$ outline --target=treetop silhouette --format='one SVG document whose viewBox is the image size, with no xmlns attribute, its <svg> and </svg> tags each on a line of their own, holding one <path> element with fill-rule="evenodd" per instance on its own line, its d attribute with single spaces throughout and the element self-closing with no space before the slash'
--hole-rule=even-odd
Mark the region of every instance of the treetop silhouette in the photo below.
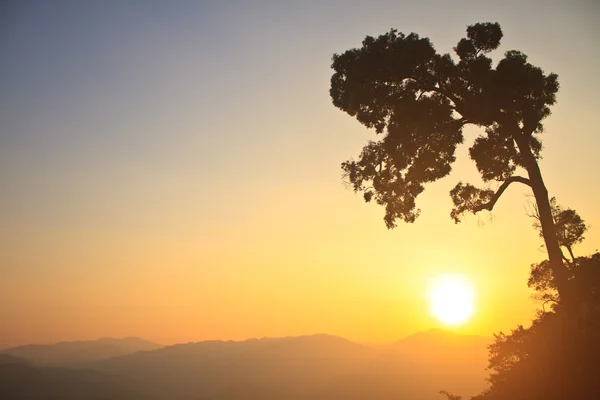
<svg viewBox="0 0 600 400">
<path fill-rule="evenodd" d="M 467 28 L 467 37 L 460 40 L 454 49 L 457 61 L 449 54 L 438 54 L 429 39 L 413 33 L 406 35 L 393 29 L 376 38 L 367 35 L 361 46 L 333 56 L 330 94 L 334 105 L 354 117 L 368 128 L 373 128 L 382 138 L 367 142 L 357 160 L 344 161 L 341 168 L 356 192 L 362 192 L 367 203 L 372 200 L 385 207 L 385 223 L 388 228 L 394 228 L 398 219 L 413 223 L 421 211 L 416 206 L 416 198 L 423 192 L 425 183 L 436 181 L 450 173 L 457 146 L 463 142 L 463 127 L 468 124 L 484 127 L 484 131 L 469 148 L 470 157 L 474 160 L 483 180 L 500 184 L 497 190 L 478 188 L 468 183 L 459 182 L 450 192 L 454 207 L 450 215 L 457 223 L 466 212 L 491 211 L 500 197 L 510 184 L 517 182 L 529 186 L 533 192 L 546 247 L 559 294 L 568 300 L 568 278 L 555 228 L 549 198 L 538 163 L 542 146 L 540 137 L 543 131 L 543 121 L 551 112 L 559 86 L 556 73 L 545 74 L 540 68 L 529 63 L 525 54 L 516 50 L 507 51 L 495 68 L 488 54 L 499 47 L 503 34 L 499 23 L 478 23 Z M 527 176 L 515 175 L 519 167 L 527 171 Z"/>
</svg>

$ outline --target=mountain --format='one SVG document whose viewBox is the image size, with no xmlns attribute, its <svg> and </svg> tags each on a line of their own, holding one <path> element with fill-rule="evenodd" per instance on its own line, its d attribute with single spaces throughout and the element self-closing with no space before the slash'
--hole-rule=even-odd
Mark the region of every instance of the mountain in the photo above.
<svg viewBox="0 0 600 400">
<path fill-rule="evenodd" d="M 89 368 L 126 377 L 137 384 L 144 393 L 155 395 L 161 399 L 177 400 L 206 399 L 232 400 L 253 399 L 273 400 L 288 399 L 334 400 L 364 399 L 393 400 L 405 398 L 413 400 L 440 400 L 439 390 L 448 390 L 465 396 L 479 393 L 485 386 L 488 338 L 460 335 L 443 331 L 427 331 L 408 337 L 390 345 L 376 349 L 354 343 L 335 336 L 321 335 L 281 338 L 252 339 L 239 342 L 210 341 L 176 345 L 92 363 Z"/>
<path fill-rule="evenodd" d="M 54 345 L 52 353 L 52 362 L 68 359 L 88 360 L 77 364 L 81 369 L 74 369 L 40 366 L 16 357 L 22 355 L 29 360 L 48 361 L 39 351 L 32 358 L 32 349 L 39 350 L 38 346 L 23 346 L 10 354 L 0 354 L 0 398 L 54 398 L 108 399 L 203 400 L 395 400 L 399 399 L 422 400 L 442 400 L 439 390 L 447 390 L 467 398 L 481 392 L 486 385 L 487 347 L 492 339 L 479 336 L 462 335 L 440 330 L 432 330 L 414 334 L 387 346 L 373 347 L 357 344 L 339 337 L 327 335 L 253 339 L 242 341 L 208 341 L 174 345 L 105 358 L 108 352 L 81 352 L 84 347 L 97 349 L 98 343 L 120 341 L 115 339 Z M 65 348 L 80 350 L 74 352 L 56 351 Z M 98 358 L 89 362 L 91 353 Z M 39 393 L 50 393 L 41 397 Z"/>
<path fill-rule="evenodd" d="M 169 346 L 158 350 L 119 357 L 95 363 L 92 367 L 100 371 L 127 376 L 144 388 L 144 393 L 155 394 L 160 398 L 171 399 L 217 399 L 221 400 L 240 399 L 310 399 L 313 391 L 327 382 L 331 377 L 353 370 L 373 354 L 373 350 L 341 338 L 327 335 L 313 335 L 297 337 L 252 339 L 240 342 L 228 341 L 210 341 Z"/>
<path fill-rule="evenodd" d="M 26 359 L 38 365 L 77 365 L 114 357 L 131 354 L 141 351 L 146 351 L 158 349 L 163 346 L 135 337 L 129 337 L 120 339 L 106 338 L 90 341 L 64 342 L 54 344 L 42 345 L 27 345 L 10 348 L 2 351 L 2 353 Z"/>
<path fill-rule="evenodd" d="M 93 371 L 53 367 L 35 367 L 19 358 L 4 354 L 0 354 L 0 398 L 15 400 L 33 400 L 37 399 L 52 400 L 77 400 L 81 399 L 92 400 L 154 400 L 150 397 L 136 393 L 122 377 L 115 377 Z"/>
<path fill-rule="evenodd" d="M 28 364 L 30 363 L 26 360 L 22 358 L 13 356 L 8 354 L 4 354 L 0 353 L 0 365 L 11 364 Z"/>
</svg>

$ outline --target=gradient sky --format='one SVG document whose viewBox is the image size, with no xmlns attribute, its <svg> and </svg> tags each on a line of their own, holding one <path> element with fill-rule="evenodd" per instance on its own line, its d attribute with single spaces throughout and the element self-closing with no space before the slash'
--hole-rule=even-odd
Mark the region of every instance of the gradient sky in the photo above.
<svg viewBox="0 0 600 400">
<path fill-rule="evenodd" d="M 527 188 L 511 186 L 491 215 L 470 216 L 459 226 L 451 221 L 449 191 L 459 179 L 479 183 L 477 171 L 462 146 L 452 175 L 429 186 L 417 202 L 423 213 L 416 223 L 386 230 L 381 206 L 366 203 L 342 183 L 340 162 L 356 156 L 373 133 L 333 106 L 328 95 L 331 54 L 359 46 L 365 35 L 379 35 L 392 27 L 430 37 L 438 51 L 450 52 L 472 22 L 499 21 L 505 36 L 495 61 L 508 49 L 524 50 L 531 62 L 559 75 L 561 87 L 553 114 L 545 123 L 542 169 L 549 191 L 565 206 L 575 208 L 592 227 L 576 254 L 590 254 L 600 241 L 599 126 L 600 8 L 595 1 L 436 1 L 393 1 L 104 1 L 2 2 L 0 17 L 0 346 L 135 335 L 162 343 L 305 334 L 323 332 L 365 342 L 389 342 L 416 331 L 440 325 L 427 313 L 426 282 L 442 273 L 463 273 L 477 288 L 477 315 L 458 331 L 487 335 L 530 321 L 536 307 L 525 284 L 530 264 L 545 259 L 542 243 L 527 216 Z M 468 142 L 478 135 L 477 129 L 466 130 Z"/>
</svg>

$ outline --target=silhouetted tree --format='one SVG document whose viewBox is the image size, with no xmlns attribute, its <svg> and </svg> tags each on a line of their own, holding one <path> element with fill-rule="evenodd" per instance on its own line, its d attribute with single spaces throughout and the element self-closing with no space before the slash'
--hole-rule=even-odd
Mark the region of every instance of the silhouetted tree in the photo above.
<svg viewBox="0 0 600 400">
<path fill-rule="evenodd" d="M 419 214 L 415 201 L 426 183 L 435 181 L 449 174 L 454 161 L 456 147 L 463 142 L 463 128 L 467 123 L 482 127 L 484 131 L 468 149 L 484 181 L 501 183 L 497 190 L 481 189 L 460 181 L 450 193 L 454 204 L 451 216 L 458 223 L 464 213 L 491 210 L 509 185 L 516 182 L 529 186 L 533 191 L 552 272 L 558 293 L 565 300 L 569 297 L 568 272 L 564 264 L 547 191 L 537 162 L 542 147 L 540 137 L 543 130 L 542 120 L 550 115 L 550 106 L 554 104 L 559 86 L 556 73 L 546 74 L 539 68 L 527 62 L 527 56 L 519 51 L 509 50 L 494 68 L 487 54 L 498 47 L 503 35 L 499 23 L 478 23 L 467 28 L 467 37 L 460 40 L 454 50 L 459 60 L 447 54 L 438 54 L 429 40 L 414 33 L 408 35 L 392 30 L 376 38 L 367 35 L 361 46 L 333 56 L 330 94 L 334 105 L 357 119 L 360 123 L 382 135 L 382 139 L 366 143 L 357 161 L 351 160 L 342 163 L 342 169 L 356 192 L 363 192 L 365 201 L 374 200 L 385 208 L 385 222 L 388 228 L 394 228 L 398 219 L 413 223 Z M 523 168 L 529 177 L 515 175 L 518 168 Z"/>
</svg>

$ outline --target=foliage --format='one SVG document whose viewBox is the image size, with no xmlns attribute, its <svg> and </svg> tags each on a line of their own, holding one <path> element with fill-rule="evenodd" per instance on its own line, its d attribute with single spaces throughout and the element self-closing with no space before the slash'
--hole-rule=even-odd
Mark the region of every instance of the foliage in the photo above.
<svg viewBox="0 0 600 400">
<path fill-rule="evenodd" d="M 509 334 L 500 333 L 495 336 L 495 341 L 490 347 L 490 387 L 483 393 L 472 400 L 553 399 L 587 399 L 600 398 L 600 383 L 597 378 L 600 367 L 600 347 L 597 345 L 600 339 L 600 307 L 597 301 L 585 319 L 577 328 L 565 322 L 564 314 L 559 310 L 555 312 L 540 312 L 530 328 L 520 326 Z M 596 276 L 600 276 L 600 263 L 595 263 Z"/>
<path fill-rule="evenodd" d="M 489 379 L 490 387 L 483 393 L 472 400 L 553 399 L 587 399 L 600 398 L 600 382 L 597 378 L 600 371 L 600 294 L 600 252 L 588 257 L 580 257 L 570 270 L 570 281 L 581 300 L 575 324 L 570 323 L 568 311 L 560 302 L 556 302 L 552 312 L 540 311 L 529 328 L 519 326 L 508 334 L 502 333 L 495 335 L 495 341 L 490 347 L 489 368 L 491 372 Z M 548 288 L 553 286 L 547 262 L 539 264 L 546 266 L 545 273 L 534 288 L 548 295 Z"/>
<path fill-rule="evenodd" d="M 599 359 L 600 353 L 597 345 L 599 337 L 597 326 L 587 334 L 566 328 L 556 313 L 545 313 L 540 316 L 529 329 L 520 327 L 508 335 L 499 334 L 491 348 L 490 368 L 494 371 L 489 378 L 491 385 L 486 392 L 473 399 L 480 400 L 505 399 L 586 399 L 598 398 L 600 391 L 597 375 L 600 366 Z"/>
<path fill-rule="evenodd" d="M 571 284 L 580 295 L 584 294 L 584 297 L 580 297 L 580 301 L 590 301 L 589 296 L 600 296 L 600 269 L 596 270 L 596 266 L 600 264 L 600 252 L 587 257 L 578 257 L 568 264 L 569 277 Z M 552 276 L 548 260 L 545 260 L 539 263 L 531 265 L 530 275 L 528 281 L 528 286 L 536 291 L 536 298 L 546 301 L 552 301 L 557 303 L 559 299 L 556 293 L 556 284 Z"/>
<path fill-rule="evenodd" d="M 376 38 L 367 35 L 360 48 L 334 55 L 330 94 L 334 105 L 383 136 L 380 140 L 368 142 L 356 161 L 350 160 L 342 163 L 342 169 L 356 192 L 363 192 L 367 202 L 373 199 L 385 208 L 385 222 L 389 229 L 395 227 L 398 219 L 413 223 L 419 214 L 415 199 L 424 189 L 424 184 L 435 181 L 449 174 L 454 161 L 456 147 L 463 142 L 463 125 L 470 124 L 485 127 L 484 133 L 471 146 L 470 153 L 484 181 L 505 181 L 512 178 L 517 168 L 526 166 L 528 155 L 537 160 L 542 146 L 538 135 L 543 131 L 542 120 L 550 114 L 550 106 L 554 104 L 558 85 L 557 74 L 544 74 L 541 69 L 527 62 L 527 56 L 518 51 L 508 51 L 495 68 L 487 54 L 498 47 L 503 34 L 498 23 L 478 23 L 467 28 L 467 37 L 460 40 L 454 50 L 459 60 L 447 54 L 438 54 L 429 40 L 414 33 L 408 35 L 392 30 Z M 493 208 L 494 191 L 478 189 L 469 184 L 459 183 L 451 193 L 455 207 L 451 216 L 457 223 L 466 211 L 474 212 Z"/>
</svg>

